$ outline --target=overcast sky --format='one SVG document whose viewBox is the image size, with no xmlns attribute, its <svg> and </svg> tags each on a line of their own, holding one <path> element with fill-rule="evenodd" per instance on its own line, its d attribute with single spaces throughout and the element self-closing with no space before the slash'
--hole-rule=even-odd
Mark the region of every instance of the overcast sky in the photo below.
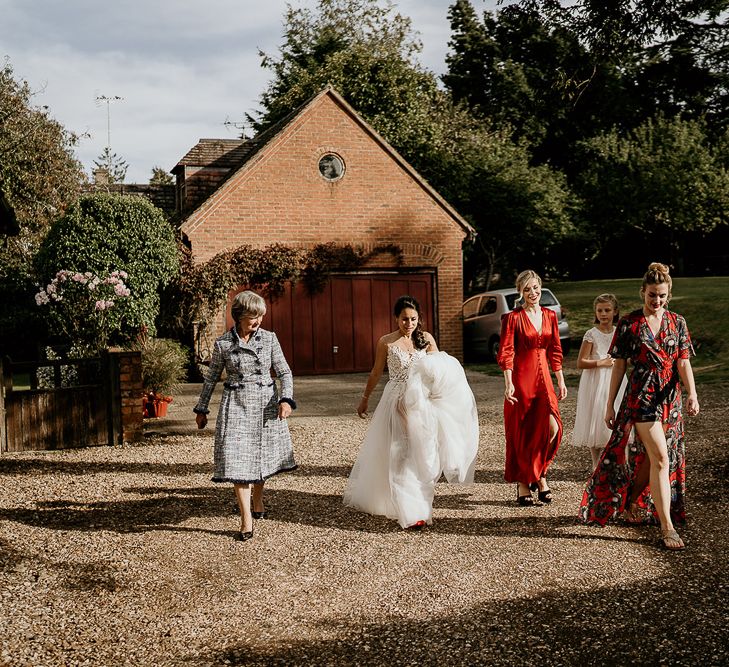
<svg viewBox="0 0 729 667">
<path fill-rule="evenodd" d="M 269 78 L 269 72 L 260 67 L 259 49 L 274 55 L 281 42 L 286 5 L 314 8 L 317 0 L 166 0 L 0 0 L 0 57 L 8 58 L 16 78 L 26 79 L 35 92 L 34 103 L 49 106 L 51 114 L 68 129 L 83 136 L 76 153 L 89 173 L 107 143 L 107 106 L 110 114 L 111 149 L 128 162 L 127 183 L 147 183 L 156 164 L 169 171 L 200 137 L 238 137 L 240 130 L 225 125 L 226 120 L 237 122 L 258 107 L 258 98 Z M 423 43 L 422 64 L 438 74 L 443 73 L 450 31 L 446 13 L 453 0 L 395 0 L 398 12 L 410 17 Z M 478 13 L 496 6 L 496 0 L 471 0 Z M 123 98 L 106 103 L 96 100 L 100 97 Z"/>
</svg>

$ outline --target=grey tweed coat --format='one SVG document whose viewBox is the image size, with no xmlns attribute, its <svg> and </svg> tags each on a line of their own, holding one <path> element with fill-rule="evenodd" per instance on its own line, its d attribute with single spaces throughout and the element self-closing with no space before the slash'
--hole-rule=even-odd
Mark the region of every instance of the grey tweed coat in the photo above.
<svg viewBox="0 0 729 667">
<path fill-rule="evenodd" d="M 210 366 L 194 412 L 206 414 L 212 393 L 224 370 L 226 374 L 223 393 L 217 418 L 214 455 L 215 469 L 212 481 L 217 482 L 248 483 L 259 482 L 277 473 L 296 468 L 287 420 L 278 420 L 278 403 L 284 400 L 294 406 L 292 373 L 285 359 L 277 337 L 273 332 L 260 329 L 250 336 L 248 343 L 244 342 L 233 328 L 216 340 Z M 271 373 L 272 368 L 281 383 L 281 399 Z"/>
</svg>

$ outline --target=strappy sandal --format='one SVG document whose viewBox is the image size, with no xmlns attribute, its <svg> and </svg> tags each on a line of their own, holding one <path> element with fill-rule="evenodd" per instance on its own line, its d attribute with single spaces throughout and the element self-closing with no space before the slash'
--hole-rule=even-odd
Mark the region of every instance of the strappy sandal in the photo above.
<svg viewBox="0 0 729 667">
<path fill-rule="evenodd" d="M 664 531 L 661 531 L 661 542 L 664 549 L 671 551 L 677 551 L 684 550 L 686 547 L 678 533 L 674 530 L 668 530 Z"/>
<path fill-rule="evenodd" d="M 631 502 L 628 507 L 624 511 L 622 515 L 625 522 L 631 525 L 642 525 L 648 522 L 649 516 L 648 512 L 635 502 Z"/>
<path fill-rule="evenodd" d="M 531 493 L 527 495 L 519 496 L 519 487 L 517 483 L 517 504 L 522 507 L 534 506 L 534 501 Z"/>
<path fill-rule="evenodd" d="M 545 504 L 551 503 L 553 499 L 551 490 L 549 488 L 543 491 L 538 491 L 538 497 L 539 501 Z"/>
</svg>

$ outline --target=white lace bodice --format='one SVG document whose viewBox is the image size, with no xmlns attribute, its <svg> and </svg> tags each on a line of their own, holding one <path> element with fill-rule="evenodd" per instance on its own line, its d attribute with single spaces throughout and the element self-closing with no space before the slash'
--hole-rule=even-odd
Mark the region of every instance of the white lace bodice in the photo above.
<svg viewBox="0 0 729 667">
<path fill-rule="evenodd" d="M 388 344 L 387 363 L 390 382 L 405 383 L 409 377 L 410 368 L 413 363 L 427 354 L 425 349 L 408 352 L 394 344 Z"/>
<path fill-rule="evenodd" d="M 605 358 L 609 352 L 614 332 L 606 333 L 601 332 L 597 327 L 594 327 L 585 333 L 583 340 L 591 342 L 593 346 L 591 352 L 590 358 L 597 360 Z"/>
</svg>

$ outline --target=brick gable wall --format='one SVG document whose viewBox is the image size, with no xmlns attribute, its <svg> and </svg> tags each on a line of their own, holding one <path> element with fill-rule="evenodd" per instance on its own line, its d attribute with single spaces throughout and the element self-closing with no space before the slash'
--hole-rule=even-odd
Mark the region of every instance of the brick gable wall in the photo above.
<svg viewBox="0 0 729 667">
<path fill-rule="evenodd" d="M 403 249 L 405 268 L 437 268 L 436 299 L 439 326 L 438 341 L 441 348 L 460 358 L 462 354 L 462 327 L 460 316 L 462 297 L 462 243 L 466 233 L 451 214 L 348 113 L 330 96 L 322 95 L 307 107 L 193 214 L 182 227 L 191 243 L 196 261 L 206 261 L 219 252 L 245 243 L 261 247 L 277 242 L 303 247 L 326 242 L 349 243 L 370 248 L 380 244 L 395 243 Z M 337 181 L 326 181 L 318 171 L 319 157 L 330 152 L 340 155 L 346 166 L 344 177 Z M 373 267 L 394 268 L 395 264 L 388 255 L 377 255 L 372 262 Z"/>
</svg>

